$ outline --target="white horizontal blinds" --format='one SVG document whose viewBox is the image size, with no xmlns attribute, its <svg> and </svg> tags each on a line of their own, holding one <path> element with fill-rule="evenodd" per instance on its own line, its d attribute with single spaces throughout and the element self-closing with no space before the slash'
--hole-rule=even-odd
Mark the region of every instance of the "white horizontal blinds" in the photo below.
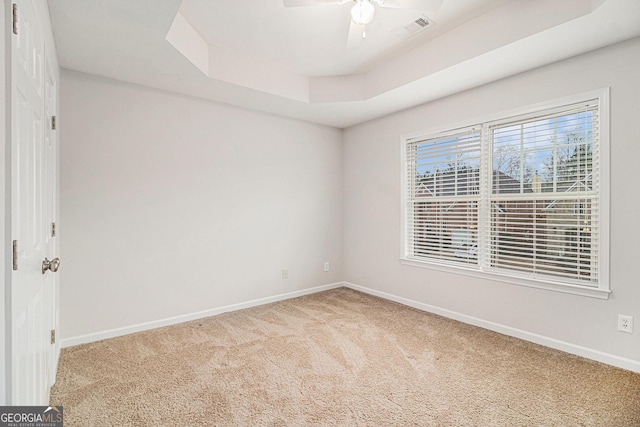
<svg viewBox="0 0 640 427">
<path fill-rule="evenodd" d="M 413 236 L 413 256 L 449 261 L 469 263 L 477 263 L 477 202 L 439 202 L 435 200 L 423 200 L 415 202 L 414 212 L 411 219 L 413 223 L 410 231 Z"/>
<path fill-rule="evenodd" d="M 478 203 L 479 198 L 481 137 L 479 129 L 466 129 L 434 138 L 409 140 L 407 146 L 408 177 L 407 200 L 407 253 L 412 257 L 468 264 L 477 264 Z"/>
<path fill-rule="evenodd" d="M 565 282 L 597 286 L 598 274 L 597 255 L 599 227 L 598 218 L 598 156 L 599 124 L 597 100 L 530 117 L 489 125 L 492 150 L 491 194 L 490 267 L 510 270 L 521 275 L 537 277 L 560 278 Z"/>
</svg>

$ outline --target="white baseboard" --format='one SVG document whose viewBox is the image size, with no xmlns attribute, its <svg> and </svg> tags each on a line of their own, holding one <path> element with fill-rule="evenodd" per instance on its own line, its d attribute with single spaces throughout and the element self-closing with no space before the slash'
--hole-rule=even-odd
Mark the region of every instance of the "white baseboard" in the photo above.
<svg viewBox="0 0 640 427">
<path fill-rule="evenodd" d="M 109 330 L 66 338 L 61 341 L 61 347 L 64 348 L 111 338 L 171 325 L 199 319 L 224 313 L 276 302 L 345 286 L 342 282 L 329 284 L 273 296 L 206 310 L 138 324 Z"/>
<path fill-rule="evenodd" d="M 285 300 L 341 287 L 345 287 L 395 302 L 424 311 L 503 334 L 583 357 L 631 371 L 640 373 L 640 361 L 629 359 L 526 331 L 463 314 L 446 309 L 375 290 L 359 285 L 348 282 L 339 282 L 311 288 L 211 309 L 154 321 L 63 339 L 61 343 L 62 348 L 83 344 L 176 324 L 238 310 Z"/>
<path fill-rule="evenodd" d="M 366 287 L 347 282 L 344 282 L 343 286 L 355 290 L 415 308 L 424 311 L 503 334 L 514 337 L 579 356 L 635 372 L 640 373 L 640 361 L 617 356 L 607 353 L 573 344 L 537 334 L 500 324 L 477 318 L 442 308 L 426 304 L 405 298 L 371 289 Z"/>
</svg>

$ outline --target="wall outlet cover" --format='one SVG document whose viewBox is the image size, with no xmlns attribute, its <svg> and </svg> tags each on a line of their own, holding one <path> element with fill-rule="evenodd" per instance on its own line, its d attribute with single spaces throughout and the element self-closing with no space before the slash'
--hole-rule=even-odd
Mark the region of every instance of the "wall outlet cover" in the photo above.
<svg viewBox="0 0 640 427">
<path fill-rule="evenodd" d="M 623 332 L 632 333 L 633 327 L 633 317 L 631 316 L 619 315 L 618 318 L 618 330 Z"/>
</svg>

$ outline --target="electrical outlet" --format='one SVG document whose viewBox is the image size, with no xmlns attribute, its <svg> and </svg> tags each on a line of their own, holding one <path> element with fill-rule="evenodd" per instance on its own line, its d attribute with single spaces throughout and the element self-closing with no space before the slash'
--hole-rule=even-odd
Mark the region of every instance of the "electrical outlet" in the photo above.
<svg viewBox="0 0 640 427">
<path fill-rule="evenodd" d="M 288 271 L 287 269 L 283 269 L 282 272 L 282 279 L 288 279 Z"/>
<path fill-rule="evenodd" d="M 329 262 L 325 262 L 324 265 L 324 272 L 328 272 L 330 270 L 330 266 Z"/>
<path fill-rule="evenodd" d="M 618 318 L 618 330 L 623 332 L 632 333 L 633 327 L 633 317 L 631 316 L 619 315 Z"/>
</svg>

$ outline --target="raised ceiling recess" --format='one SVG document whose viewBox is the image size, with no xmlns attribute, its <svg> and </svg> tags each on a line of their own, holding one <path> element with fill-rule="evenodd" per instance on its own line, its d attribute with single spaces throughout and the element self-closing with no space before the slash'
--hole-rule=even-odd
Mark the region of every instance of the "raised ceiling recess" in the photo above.
<svg viewBox="0 0 640 427">
<path fill-rule="evenodd" d="M 352 10 L 362 0 L 263 0 L 259 1 L 157 0 L 57 0 L 49 2 L 61 65 L 65 68 L 338 127 L 345 127 L 640 35 L 640 0 L 366 0 L 367 6 L 375 9 L 373 19 L 365 25 L 366 39 L 358 32 L 357 43 L 347 43 L 354 28 Z"/>
</svg>

